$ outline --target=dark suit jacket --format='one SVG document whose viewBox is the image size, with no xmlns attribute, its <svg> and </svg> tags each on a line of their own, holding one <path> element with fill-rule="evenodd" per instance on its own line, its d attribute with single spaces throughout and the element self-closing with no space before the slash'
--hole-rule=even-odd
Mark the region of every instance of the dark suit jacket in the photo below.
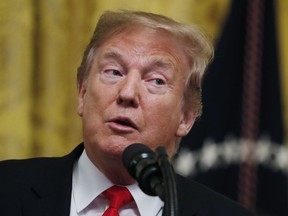
<svg viewBox="0 0 288 216">
<path fill-rule="evenodd" d="M 12 160 L 0 162 L 0 215 L 7 216 L 69 216 L 71 198 L 72 178 L 73 164 L 80 156 L 83 150 L 83 143 L 74 149 L 69 155 L 58 158 L 39 158 L 23 160 Z M 218 194 L 195 182 L 186 179 L 177 175 L 176 181 L 178 186 L 179 216 L 251 216 L 253 215 L 239 205 L 228 199 Z"/>
</svg>

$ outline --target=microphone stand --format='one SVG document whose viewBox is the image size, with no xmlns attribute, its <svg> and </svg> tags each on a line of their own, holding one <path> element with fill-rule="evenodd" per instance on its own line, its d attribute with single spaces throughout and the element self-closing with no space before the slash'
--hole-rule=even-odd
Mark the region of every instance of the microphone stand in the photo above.
<svg viewBox="0 0 288 216">
<path fill-rule="evenodd" d="M 165 216 L 177 216 L 178 214 L 178 201 L 176 185 L 174 169 L 173 168 L 168 157 L 166 150 L 164 147 L 159 147 L 156 149 L 157 157 L 157 161 L 163 175 L 164 187 L 164 195 L 165 199 L 164 210 Z"/>
</svg>

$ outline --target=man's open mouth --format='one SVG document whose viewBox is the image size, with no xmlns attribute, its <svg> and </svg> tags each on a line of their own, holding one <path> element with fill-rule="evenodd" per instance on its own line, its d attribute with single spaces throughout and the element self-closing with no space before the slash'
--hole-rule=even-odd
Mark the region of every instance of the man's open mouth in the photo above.
<svg viewBox="0 0 288 216">
<path fill-rule="evenodd" d="M 130 127 L 136 129 L 137 129 L 137 127 L 133 121 L 127 118 L 121 118 L 117 119 L 114 119 L 113 122 L 114 122 L 121 125 L 128 127 Z"/>
</svg>

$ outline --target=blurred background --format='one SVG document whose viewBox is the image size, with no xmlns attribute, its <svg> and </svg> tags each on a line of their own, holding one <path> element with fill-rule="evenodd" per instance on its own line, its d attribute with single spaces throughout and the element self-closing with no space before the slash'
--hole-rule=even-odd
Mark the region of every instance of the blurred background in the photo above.
<svg viewBox="0 0 288 216">
<path fill-rule="evenodd" d="M 141 10 L 163 14 L 184 23 L 199 25 L 215 45 L 215 57 L 208 71 L 203 84 L 203 114 L 190 133 L 183 141 L 179 153 L 175 159 L 175 169 L 183 175 L 196 180 L 237 201 L 262 216 L 288 216 L 288 47 L 288 0 L 158 0 L 148 1 L 136 0 L 132 1 L 126 0 L 0 0 L 0 141 L 0 160 L 15 158 L 23 158 L 39 156 L 59 156 L 70 152 L 82 139 L 80 119 L 76 112 L 77 95 L 76 82 L 76 71 L 99 16 L 105 10 L 128 9 Z"/>
</svg>

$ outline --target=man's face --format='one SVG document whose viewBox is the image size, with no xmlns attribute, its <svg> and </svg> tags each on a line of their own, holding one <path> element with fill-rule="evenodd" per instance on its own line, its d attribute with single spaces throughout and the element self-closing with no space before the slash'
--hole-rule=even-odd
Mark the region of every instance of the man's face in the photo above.
<svg viewBox="0 0 288 216">
<path fill-rule="evenodd" d="M 170 156 L 174 153 L 177 140 L 188 133 L 196 118 L 191 114 L 183 114 L 183 93 L 187 76 L 188 64 L 180 46 L 170 37 L 165 33 L 146 29 L 136 31 L 126 31 L 114 36 L 99 47 L 88 77 L 79 88 L 78 105 L 78 114 L 82 117 L 84 142 L 85 148 L 89 157 L 101 171 L 102 166 L 115 160 L 119 163 L 123 150 L 132 143 L 142 143 L 154 150 L 159 146 L 165 146 Z"/>
</svg>

